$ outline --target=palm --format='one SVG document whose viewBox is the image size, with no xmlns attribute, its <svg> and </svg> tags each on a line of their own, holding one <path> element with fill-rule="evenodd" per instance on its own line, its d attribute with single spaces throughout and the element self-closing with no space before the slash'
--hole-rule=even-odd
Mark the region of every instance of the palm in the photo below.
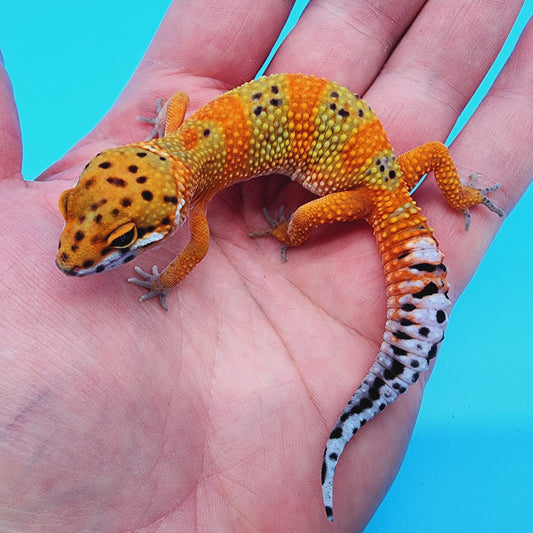
<svg viewBox="0 0 533 533">
<path fill-rule="evenodd" d="M 61 221 L 54 203 L 67 184 L 55 180 L 23 186 L 19 179 L 5 179 L 0 197 L 5 251 L 10 267 L 1 278 L 10 302 L 2 318 L 7 340 L 0 376 L 4 375 L 2 425 L 10 430 L 0 455 L 0 464 L 10 482 L 0 488 L 0 499 L 13 509 L 50 521 L 50 530 L 59 524 L 95 530 L 137 529 L 147 524 L 181 530 L 317 530 L 326 526 L 320 499 L 319 472 L 324 443 L 333 422 L 375 357 L 385 318 L 384 283 L 378 253 L 370 231 L 364 224 L 349 224 L 318 231 L 303 248 L 290 250 L 288 264 L 282 264 L 276 241 L 248 239 L 248 232 L 266 227 L 260 211 L 265 204 L 274 212 L 283 203 L 290 212 L 306 195 L 281 178 L 258 179 L 223 192 L 210 205 L 211 248 L 207 257 L 169 297 L 168 315 L 151 302 L 137 304 L 138 289 L 124 282 L 131 273 L 126 267 L 101 276 L 79 280 L 64 278 L 52 263 Z M 349 530 L 363 527 L 392 479 L 406 446 L 422 392 L 421 384 L 378 417 L 354 440 L 342 460 L 336 482 L 337 528 Z M 88 158 L 111 142 L 125 143 L 143 137 L 147 130 L 131 118 L 148 112 L 137 107 L 140 93 L 144 102 L 164 91 L 184 90 L 195 96 L 193 106 L 209 100 L 220 90 L 253 76 L 254 67 L 235 66 L 232 80 L 214 81 L 219 73 L 173 77 L 170 90 L 168 78 L 140 70 L 129 89 L 101 125 L 45 176 L 72 180 Z M 442 199 L 431 197 L 432 183 L 418 197 L 447 255 L 456 298 L 476 266 L 499 221 L 477 209 L 478 222 L 468 236 L 463 235 L 461 215 L 452 218 Z M 161 250 L 147 253 L 136 262 L 144 267 L 165 266 L 187 240 L 183 231 Z M 430 117 L 421 117 L 401 149 L 446 133 L 446 118 L 438 130 Z M 504 207 L 509 210 L 522 189 L 532 163 L 526 144 L 517 148 L 525 166 L 514 175 L 523 185 L 503 185 L 511 198 Z M 499 180 L 497 162 L 474 156 L 457 161 L 462 169 L 491 170 L 487 182 Z M 291 54 L 294 37 L 276 59 L 275 70 L 298 70 L 300 66 Z M 176 33 L 163 28 L 151 54 L 171 50 Z M 18 171 L 12 140 L 0 147 L 9 157 L 3 169 L 6 178 Z M 392 97 L 380 88 L 379 77 L 370 90 L 378 107 Z M 392 140 L 402 132 L 402 120 L 390 118 Z M 353 86 L 369 86 L 368 80 L 344 78 L 339 80 Z M 470 133 L 482 145 L 482 123 Z M 2 101 L 7 107 L 10 95 L 4 89 Z M 492 112 L 480 117 L 488 123 Z M 520 51 L 526 56 L 527 40 Z"/>
</svg>

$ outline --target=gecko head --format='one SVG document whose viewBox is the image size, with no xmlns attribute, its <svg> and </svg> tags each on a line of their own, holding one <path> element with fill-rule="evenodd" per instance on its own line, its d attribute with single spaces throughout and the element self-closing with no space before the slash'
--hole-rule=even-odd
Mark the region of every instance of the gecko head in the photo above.
<svg viewBox="0 0 533 533">
<path fill-rule="evenodd" d="M 66 222 L 60 240 L 56 263 L 63 272 L 70 275 L 81 276 L 105 271 L 128 262 L 145 250 L 159 243 L 168 236 L 184 221 L 186 213 L 185 191 L 179 189 L 170 158 L 158 152 L 153 148 L 139 144 L 107 150 L 97 155 L 87 164 L 74 188 L 66 190 L 60 196 L 59 209 Z"/>
</svg>

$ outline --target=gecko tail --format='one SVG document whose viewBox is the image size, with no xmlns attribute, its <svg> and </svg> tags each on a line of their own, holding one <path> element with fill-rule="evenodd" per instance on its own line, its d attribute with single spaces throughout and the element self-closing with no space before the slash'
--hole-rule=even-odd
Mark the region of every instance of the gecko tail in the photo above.
<svg viewBox="0 0 533 533">
<path fill-rule="evenodd" d="M 333 522 L 333 485 L 335 469 L 345 447 L 358 430 L 388 405 L 394 402 L 400 394 L 405 393 L 410 385 L 417 382 L 420 374 L 429 367 L 429 361 L 436 357 L 439 343 L 443 340 L 442 328 L 422 329 L 425 343 L 419 339 L 413 339 L 405 330 L 411 331 L 414 326 L 404 327 L 389 319 L 380 352 L 368 373 L 341 413 L 326 443 L 322 466 L 322 492 L 325 511 L 329 520 Z M 391 344 L 392 334 L 396 340 L 395 344 Z M 415 345 L 420 353 L 416 353 Z M 411 347 L 412 351 L 406 349 Z"/>
</svg>

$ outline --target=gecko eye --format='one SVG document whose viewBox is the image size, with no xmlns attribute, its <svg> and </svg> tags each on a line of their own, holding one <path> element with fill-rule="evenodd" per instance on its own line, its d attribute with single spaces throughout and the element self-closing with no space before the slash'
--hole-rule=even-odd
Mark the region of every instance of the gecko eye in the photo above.
<svg viewBox="0 0 533 533">
<path fill-rule="evenodd" d="M 116 248 L 125 248 L 131 245 L 137 238 L 137 230 L 135 224 L 132 222 L 123 225 L 113 231 L 107 238 L 107 242 L 108 246 Z"/>
</svg>

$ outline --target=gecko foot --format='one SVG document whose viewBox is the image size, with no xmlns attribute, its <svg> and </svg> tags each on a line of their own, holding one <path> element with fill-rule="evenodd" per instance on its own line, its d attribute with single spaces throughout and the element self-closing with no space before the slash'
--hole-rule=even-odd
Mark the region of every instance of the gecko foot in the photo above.
<svg viewBox="0 0 533 533">
<path fill-rule="evenodd" d="M 505 211 L 494 204 L 486 195 L 498 190 L 501 186 L 500 182 L 489 187 L 481 189 L 475 189 L 481 194 L 482 198 L 480 203 L 484 205 L 491 211 L 495 213 L 500 217 L 502 217 L 505 215 Z M 468 231 L 470 226 L 471 214 L 470 216 L 469 208 L 466 208 L 463 212 L 464 217 L 465 221 L 465 230 Z M 479 175 L 473 172 L 470 176 L 470 187 L 475 188 Z"/>
<path fill-rule="evenodd" d="M 162 114 L 163 108 L 163 98 L 158 98 L 156 101 L 156 117 L 152 118 L 137 116 L 137 120 L 153 125 L 154 127 L 152 131 L 149 136 L 144 140 L 148 142 L 152 140 L 156 137 L 161 137 L 164 135 L 165 127 L 165 118 L 166 112 Z"/>
<path fill-rule="evenodd" d="M 276 221 L 269 213 L 266 207 L 263 210 L 263 215 L 272 228 L 258 232 L 253 232 L 249 233 L 249 237 L 254 238 L 258 238 L 268 236 L 272 236 L 280 239 L 277 234 L 281 229 L 286 235 L 286 229 L 288 226 L 288 222 L 285 216 L 283 204 L 279 209 L 279 221 Z M 287 262 L 287 251 L 288 245 L 283 242 L 281 249 L 281 258 L 283 262 Z"/>
<path fill-rule="evenodd" d="M 140 302 L 159 296 L 160 304 L 165 311 L 168 311 L 168 307 L 166 301 L 166 297 L 170 289 L 164 290 L 153 290 L 152 288 L 153 282 L 158 280 L 160 276 L 157 266 L 153 266 L 151 275 L 136 265 L 134 268 L 137 274 L 145 280 L 134 278 L 129 278 L 128 282 L 132 283 L 138 286 L 148 289 L 148 293 L 142 295 L 139 299 Z"/>
</svg>

